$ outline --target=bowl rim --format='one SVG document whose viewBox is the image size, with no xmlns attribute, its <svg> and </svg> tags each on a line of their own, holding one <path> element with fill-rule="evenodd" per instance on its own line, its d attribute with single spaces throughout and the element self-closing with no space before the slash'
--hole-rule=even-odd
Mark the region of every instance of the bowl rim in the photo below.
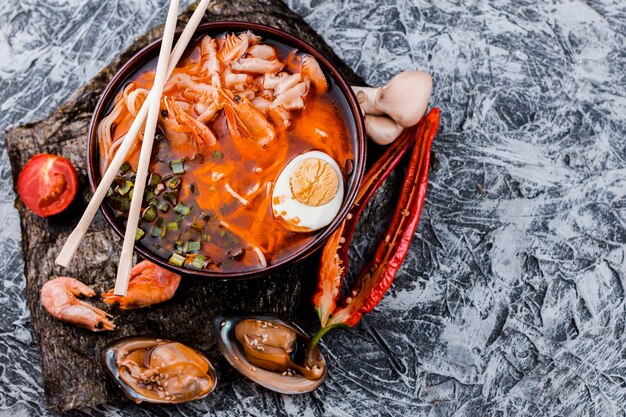
<svg viewBox="0 0 626 417">
<path fill-rule="evenodd" d="M 354 157 L 353 177 L 352 185 L 347 185 L 344 201 L 340 210 L 331 223 L 306 244 L 279 261 L 264 268 L 244 271 L 219 271 L 197 270 L 176 266 L 141 245 L 135 245 L 133 249 L 144 258 L 162 267 L 181 275 L 207 279 L 211 281 L 221 281 L 242 280 L 264 276 L 301 261 L 319 249 L 339 226 L 343 222 L 354 202 L 365 172 L 367 143 L 365 133 L 365 123 L 355 94 L 345 78 L 334 64 L 321 52 L 307 42 L 290 33 L 267 25 L 245 21 L 234 20 L 203 23 L 197 27 L 192 40 L 203 34 L 213 35 L 225 32 L 238 32 L 250 30 L 263 36 L 272 38 L 314 56 L 324 70 L 332 76 L 348 105 L 348 109 L 354 120 L 357 147 Z M 157 39 L 139 50 L 115 73 L 101 93 L 92 115 L 87 136 L 87 172 L 91 191 L 95 192 L 101 176 L 96 168 L 100 161 L 96 157 L 97 148 L 97 125 L 112 98 L 121 83 L 150 59 L 158 55 L 158 49 L 162 39 Z M 125 230 L 116 221 L 103 202 L 98 208 L 117 235 L 123 238 Z M 183 29 L 178 29 L 175 35 L 176 40 L 180 35 Z"/>
</svg>

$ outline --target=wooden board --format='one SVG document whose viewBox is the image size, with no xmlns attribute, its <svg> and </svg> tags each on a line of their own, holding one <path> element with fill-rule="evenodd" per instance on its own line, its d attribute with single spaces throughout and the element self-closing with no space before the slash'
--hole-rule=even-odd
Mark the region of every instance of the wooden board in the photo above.
<svg viewBox="0 0 626 417">
<path fill-rule="evenodd" d="M 202 283 L 185 278 L 175 297 L 167 303 L 152 308 L 135 311 L 112 311 L 118 328 L 113 332 L 94 333 L 55 321 L 41 306 L 39 297 L 42 284 L 53 276 L 67 275 L 79 278 L 100 293 L 112 287 L 122 240 L 113 232 L 100 214 L 95 219 L 70 268 L 66 271 L 54 264 L 54 259 L 82 213 L 91 195 L 86 174 L 86 135 L 93 109 L 107 83 L 124 62 L 144 46 L 162 35 L 162 26 L 138 39 L 129 49 L 80 89 L 48 119 L 11 129 L 5 135 L 15 184 L 23 165 L 35 154 L 45 152 L 64 156 L 72 161 L 79 173 L 80 190 L 74 203 L 66 212 L 51 219 L 42 219 L 29 212 L 18 198 L 16 205 L 20 213 L 27 297 L 34 331 L 39 345 L 46 399 L 51 409 L 66 410 L 81 407 L 90 407 L 109 402 L 119 403 L 126 400 L 104 373 L 98 359 L 101 348 L 109 341 L 123 336 L 144 334 L 165 337 L 187 343 L 207 352 L 215 359 L 219 359 L 210 325 L 211 318 L 218 312 L 231 310 L 270 311 L 293 317 L 297 315 L 300 322 L 311 319 L 310 292 L 315 279 L 318 257 L 314 255 L 300 263 L 265 278 L 241 282 Z M 249 0 L 218 0 L 212 2 L 205 16 L 204 21 L 229 20 L 245 20 L 274 26 L 290 32 L 316 46 L 335 63 L 351 83 L 360 83 L 359 79 L 306 23 L 278 0 L 253 1 Z M 180 16 L 179 28 L 186 22 L 193 10 L 193 5 Z M 101 301 L 95 301 L 98 307 L 107 308 Z"/>
</svg>

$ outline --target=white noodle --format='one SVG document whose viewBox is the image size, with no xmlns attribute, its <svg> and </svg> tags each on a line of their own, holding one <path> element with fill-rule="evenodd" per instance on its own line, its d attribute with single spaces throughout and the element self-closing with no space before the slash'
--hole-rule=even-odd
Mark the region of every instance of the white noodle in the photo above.
<svg viewBox="0 0 626 417">
<path fill-rule="evenodd" d="M 260 183 L 256 183 L 248 192 L 246 195 L 249 197 L 250 196 L 256 192 L 260 187 Z"/>
<path fill-rule="evenodd" d="M 242 205 L 247 206 L 249 205 L 249 201 L 237 193 L 232 189 L 228 183 L 225 184 L 226 191 L 239 201 Z"/>
<path fill-rule="evenodd" d="M 253 250 L 257 255 L 259 257 L 259 261 L 262 267 L 266 267 L 267 266 L 267 262 L 265 257 L 262 251 L 256 246 L 251 244 L 251 246 Z"/>
</svg>

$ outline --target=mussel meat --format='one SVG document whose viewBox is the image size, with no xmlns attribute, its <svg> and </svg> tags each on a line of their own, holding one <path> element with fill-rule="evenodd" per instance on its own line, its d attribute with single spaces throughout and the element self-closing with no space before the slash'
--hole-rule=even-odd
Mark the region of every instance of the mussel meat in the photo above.
<svg viewBox="0 0 626 417">
<path fill-rule="evenodd" d="M 144 337 L 130 337 L 118 340 L 106 346 L 102 353 L 101 357 L 104 367 L 122 389 L 126 396 L 137 403 L 144 402 L 167 404 L 180 403 L 200 399 L 206 396 L 215 388 L 217 380 L 215 370 L 208 358 L 201 352 L 177 342 L 163 339 Z"/>
<path fill-rule="evenodd" d="M 326 364 L 317 346 L 310 348 L 310 338 L 296 325 L 271 315 L 256 315 L 254 316 L 217 316 L 213 322 L 217 336 L 219 349 L 231 365 L 246 377 L 271 390 L 286 394 L 300 394 L 313 391 L 321 385 L 326 376 Z"/>
</svg>

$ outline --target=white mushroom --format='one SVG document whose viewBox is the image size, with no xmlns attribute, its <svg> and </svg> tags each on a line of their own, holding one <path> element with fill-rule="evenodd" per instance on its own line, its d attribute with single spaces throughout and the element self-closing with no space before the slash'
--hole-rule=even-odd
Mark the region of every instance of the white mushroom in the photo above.
<svg viewBox="0 0 626 417">
<path fill-rule="evenodd" d="M 376 143 L 380 145 L 387 145 L 393 142 L 400 134 L 404 129 L 404 127 L 400 125 L 390 118 L 386 116 L 382 116 L 367 114 L 365 116 L 365 128 L 368 136 Z"/>
<path fill-rule="evenodd" d="M 432 87 L 432 79 L 428 73 L 421 71 L 406 71 L 395 76 L 383 88 L 357 87 L 352 87 L 357 96 L 359 103 L 364 114 L 376 116 L 385 115 L 389 118 L 369 118 L 369 127 L 366 126 L 369 135 L 375 142 L 379 143 L 374 137 L 380 138 L 384 137 L 388 140 L 394 132 L 400 133 L 402 127 L 409 127 L 414 125 L 421 119 L 425 112 L 431 95 Z M 390 124 L 391 120 L 399 126 L 394 127 Z M 376 126 L 377 123 L 384 123 L 380 126 Z M 373 129 L 372 134 L 369 129 Z"/>
</svg>

